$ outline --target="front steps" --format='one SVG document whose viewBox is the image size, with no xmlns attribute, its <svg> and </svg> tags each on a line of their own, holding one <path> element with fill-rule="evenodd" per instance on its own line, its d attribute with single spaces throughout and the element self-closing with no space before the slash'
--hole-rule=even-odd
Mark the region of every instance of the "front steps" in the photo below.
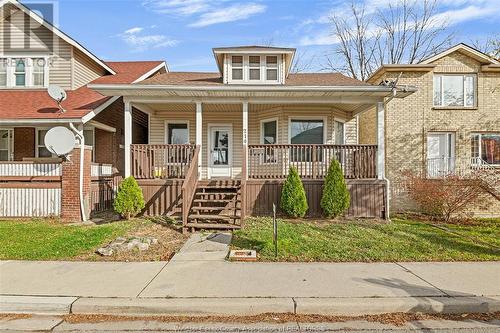
<svg viewBox="0 0 500 333">
<path fill-rule="evenodd" d="M 241 182 L 236 180 L 213 180 L 209 181 L 199 181 L 190 210 L 188 218 L 187 228 L 208 229 L 239 229 L 241 226 Z"/>
</svg>

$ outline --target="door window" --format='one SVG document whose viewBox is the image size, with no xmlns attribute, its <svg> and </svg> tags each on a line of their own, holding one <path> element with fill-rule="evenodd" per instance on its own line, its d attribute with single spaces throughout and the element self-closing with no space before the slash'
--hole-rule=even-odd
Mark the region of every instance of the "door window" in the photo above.
<svg viewBox="0 0 500 333">
<path fill-rule="evenodd" d="M 218 130 L 216 129 L 212 131 L 212 163 L 214 166 L 221 165 L 225 166 L 229 165 L 229 134 L 228 130 Z"/>
</svg>

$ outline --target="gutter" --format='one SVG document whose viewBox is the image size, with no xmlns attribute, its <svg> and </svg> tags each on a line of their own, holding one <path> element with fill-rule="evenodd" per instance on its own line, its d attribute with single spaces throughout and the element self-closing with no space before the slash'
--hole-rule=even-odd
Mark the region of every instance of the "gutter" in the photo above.
<svg viewBox="0 0 500 333">
<path fill-rule="evenodd" d="M 82 130 L 78 130 L 73 124 L 74 123 L 69 123 L 70 128 L 73 130 L 78 137 L 80 141 L 80 154 L 79 177 L 79 191 L 80 203 L 81 217 L 83 222 L 87 221 L 87 217 L 85 214 L 85 207 L 83 193 L 83 179 L 84 160 L 85 139 L 83 133 L 83 127 Z"/>
</svg>

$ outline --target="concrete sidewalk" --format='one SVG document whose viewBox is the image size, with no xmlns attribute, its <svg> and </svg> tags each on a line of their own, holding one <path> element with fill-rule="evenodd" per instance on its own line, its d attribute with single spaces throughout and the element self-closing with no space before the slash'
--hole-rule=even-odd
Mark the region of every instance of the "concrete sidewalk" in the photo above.
<svg viewBox="0 0 500 333">
<path fill-rule="evenodd" d="M 224 235 L 207 235 L 195 234 L 170 262 L 130 263 L 52 262 L 0 261 L 0 310 L 6 312 L 7 308 L 29 308 L 28 304 L 35 304 L 46 309 L 52 298 L 59 308 L 92 313 L 92 309 L 110 313 L 159 313 L 228 314 L 276 312 L 358 314 L 402 311 L 455 312 L 500 311 L 500 262 L 408 263 L 233 263 L 224 260 L 230 238 Z M 30 296 L 45 296 L 30 301 Z"/>
</svg>

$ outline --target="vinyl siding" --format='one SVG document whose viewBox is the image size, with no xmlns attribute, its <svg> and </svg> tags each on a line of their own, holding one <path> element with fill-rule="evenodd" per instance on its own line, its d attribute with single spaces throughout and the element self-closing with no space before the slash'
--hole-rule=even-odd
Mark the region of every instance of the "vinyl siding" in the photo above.
<svg viewBox="0 0 500 333">
<path fill-rule="evenodd" d="M 345 119 L 345 113 L 327 107 L 309 106 L 283 106 L 269 107 L 250 105 L 249 110 L 249 120 L 248 139 L 250 145 L 261 144 L 260 135 L 261 120 L 273 118 L 278 118 L 278 144 L 289 144 L 288 127 L 289 119 L 297 118 L 308 119 L 326 119 L 326 143 L 332 144 L 334 136 L 333 127 L 334 118 Z M 202 121 L 203 119 L 202 134 L 202 178 L 206 178 L 208 174 L 208 125 L 223 125 L 227 124 L 232 126 L 232 177 L 236 178 L 240 176 L 243 157 L 242 126 L 242 106 L 237 104 L 216 105 L 208 104 L 203 106 Z M 169 121 L 179 121 L 184 120 L 189 122 L 189 133 L 190 143 L 195 143 L 196 137 L 195 104 L 172 104 L 168 105 L 149 105 L 156 111 L 150 117 L 150 144 L 165 144 L 165 124 Z M 347 144 L 355 144 L 352 133 L 356 130 L 356 123 L 346 123 L 346 138 L 349 137 Z"/>
<path fill-rule="evenodd" d="M 76 89 L 87 84 L 92 81 L 106 74 L 103 68 L 95 63 L 95 62 L 78 49 L 73 48 L 73 89 Z"/>
</svg>

